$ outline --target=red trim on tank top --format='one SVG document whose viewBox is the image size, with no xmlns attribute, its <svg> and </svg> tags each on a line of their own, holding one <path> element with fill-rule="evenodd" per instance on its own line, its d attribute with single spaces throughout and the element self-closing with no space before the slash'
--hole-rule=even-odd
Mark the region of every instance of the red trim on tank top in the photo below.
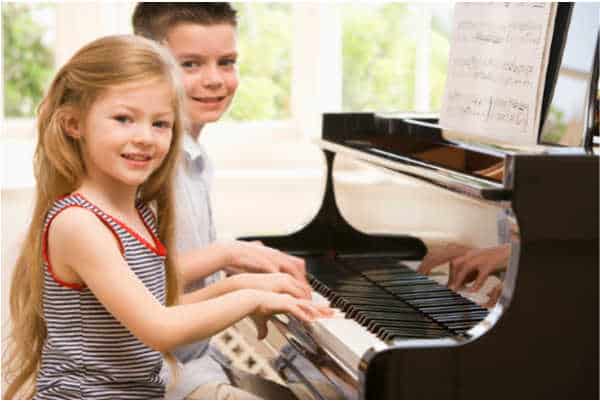
<svg viewBox="0 0 600 401">
<path fill-rule="evenodd" d="M 43 233 L 42 246 L 42 254 L 43 258 L 46 263 L 48 271 L 55 282 L 64 287 L 81 291 L 85 289 L 85 285 L 77 283 L 70 283 L 62 280 L 56 276 L 51 264 L 48 249 L 48 238 L 50 226 L 53 221 L 60 213 L 69 208 L 74 207 L 78 207 L 88 211 L 84 206 L 77 204 L 68 205 L 59 210 L 55 215 L 51 217 L 47 224 Z M 121 253 L 124 254 L 124 247 L 118 235 L 110 225 L 110 224 L 101 217 L 91 211 L 100 221 L 107 226 L 118 242 Z M 59 200 L 65 199 L 66 197 L 59 198 Z"/>
<path fill-rule="evenodd" d="M 139 216 L 147 230 L 150 234 L 153 240 L 156 245 L 156 253 L 160 256 L 167 256 L 167 250 L 166 248 L 159 239 L 154 233 L 154 232 L 148 224 L 145 219 L 140 208 L 135 207 Z M 153 212 L 150 209 L 151 218 L 154 218 Z M 156 224 L 157 224 L 157 220 L 154 220 Z"/>
<path fill-rule="evenodd" d="M 135 231 L 126 224 L 113 216 L 103 211 L 93 203 L 89 201 L 86 197 L 79 193 L 74 193 L 73 196 L 78 196 L 103 213 L 109 217 L 118 224 L 131 235 L 135 238 L 143 245 L 150 250 L 159 256 L 166 256 L 167 252 L 166 248 L 154 234 L 152 230 L 149 228 L 138 207 L 136 205 L 136 209 L 143 223 L 150 235 L 152 239 L 156 245 L 151 244 Z"/>
</svg>

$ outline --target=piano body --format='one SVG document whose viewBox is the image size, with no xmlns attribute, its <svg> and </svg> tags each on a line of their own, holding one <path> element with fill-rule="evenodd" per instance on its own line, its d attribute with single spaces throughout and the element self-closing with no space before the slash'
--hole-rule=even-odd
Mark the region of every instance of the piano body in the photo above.
<svg viewBox="0 0 600 401">
<path fill-rule="evenodd" d="M 405 118 L 366 113 L 333 113 L 323 115 L 321 146 L 326 159 L 327 177 L 322 206 L 310 224 L 290 235 L 248 238 L 305 258 L 314 294 L 341 311 L 339 316 L 305 326 L 289 316 L 277 316 L 273 320 L 266 347 L 272 354 L 272 364 L 303 398 L 431 399 L 470 398 L 531 398 L 598 399 L 598 296 L 599 246 L 598 229 L 599 157 L 588 147 L 547 146 L 535 151 L 511 151 L 500 147 L 444 139 L 435 118 Z M 492 307 L 483 307 L 486 294 L 454 293 L 436 275 L 424 276 L 415 271 L 424 258 L 459 246 L 486 247 L 509 244 L 510 252 L 500 297 Z M 569 26 L 565 11 L 555 24 L 556 33 Z M 507 214 L 514 228 L 497 231 Z M 547 72 L 556 79 L 559 62 Z M 500 168 L 503 174 L 490 176 L 484 172 Z M 563 47 L 556 38 L 552 51 Z M 587 131 L 586 135 L 597 135 L 597 127 Z M 389 193 L 397 197 L 390 204 Z"/>
</svg>

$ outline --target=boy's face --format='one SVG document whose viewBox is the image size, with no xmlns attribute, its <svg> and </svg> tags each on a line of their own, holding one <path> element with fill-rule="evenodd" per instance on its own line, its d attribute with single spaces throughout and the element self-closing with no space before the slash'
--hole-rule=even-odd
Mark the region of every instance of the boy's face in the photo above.
<svg viewBox="0 0 600 401">
<path fill-rule="evenodd" d="M 189 23 L 182 23 L 170 29 L 166 37 L 167 45 L 182 67 L 187 98 L 188 117 L 195 130 L 204 124 L 218 120 L 230 105 L 238 85 L 236 29 L 231 24 L 204 25 Z"/>
</svg>

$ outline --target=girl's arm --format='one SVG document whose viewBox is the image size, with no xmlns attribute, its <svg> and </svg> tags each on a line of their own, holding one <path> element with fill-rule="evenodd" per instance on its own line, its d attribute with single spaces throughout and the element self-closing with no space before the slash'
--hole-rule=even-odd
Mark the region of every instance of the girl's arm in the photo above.
<svg viewBox="0 0 600 401">
<path fill-rule="evenodd" d="M 214 242 L 206 247 L 199 248 L 176 255 L 177 263 L 184 285 L 209 275 L 224 268 L 231 272 L 270 273 L 280 272 L 286 273 L 307 284 L 305 265 L 303 259 L 293 256 L 263 245 L 258 242 L 234 241 Z"/>
<path fill-rule="evenodd" d="M 115 238 L 108 228 L 86 209 L 70 208 L 58 215 L 50 228 L 49 239 L 49 252 L 53 267 L 59 278 L 70 277 L 67 273 L 71 272 L 92 291 L 109 312 L 143 342 L 152 348 L 162 352 L 178 346 L 211 336 L 250 314 L 292 313 L 301 320 L 308 321 L 321 314 L 320 309 L 306 300 L 294 298 L 289 295 L 249 289 L 234 290 L 214 298 L 195 303 L 166 307 L 160 304 L 130 269 L 121 254 Z"/>
</svg>

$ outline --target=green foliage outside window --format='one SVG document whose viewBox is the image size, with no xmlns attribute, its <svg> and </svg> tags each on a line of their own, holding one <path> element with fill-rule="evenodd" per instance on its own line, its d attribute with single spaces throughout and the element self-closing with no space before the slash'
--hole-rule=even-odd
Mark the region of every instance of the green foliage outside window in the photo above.
<svg viewBox="0 0 600 401">
<path fill-rule="evenodd" d="M 238 12 L 238 46 L 240 55 L 238 63 L 239 67 L 240 83 L 232 108 L 224 118 L 238 121 L 261 120 L 274 120 L 290 118 L 291 68 L 291 50 L 292 38 L 291 5 L 283 3 L 237 3 L 233 5 Z"/>
<path fill-rule="evenodd" d="M 414 109 L 414 97 L 417 39 L 416 34 L 420 18 L 414 7 L 406 3 L 384 3 L 380 5 L 343 3 L 341 7 L 343 20 L 343 111 L 404 111 Z M 289 118 L 291 93 L 292 7 L 290 3 L 244 3 L 234 3 L 239 13 L 239 33 L 238 37 L 240 85 L 233 104 L 225 119 L 236 121 L 276 120 Z M 34 18 L 34 11 L 56 6 L 48 3 L 2 3 L 4 79 L 4 115 L 8 117 L 28 117 L 33 115 L 53 72 L 53 54 L 43 41 L 46 28 Z M 429 76 L 431 110 L 439 109 L 443 93 L 449 47 L 448 34 L 434 13 L 432 24 Z"/>
<path fill-rule="evenodd" d="M 346 4 L 342 5 L 343 27 L 343 111 L 408 111 L 414 109 L 417 32 L 421 18 L 412 5 L 405 3 L 388 3 L 377 6 L 369 4 Z M 430 105 L 432 110 L 439 110 L 441 103 L 445 83 L 449 46 L 448 35 L 435 15 L 432 22 L 431 45 L 431 61 L 429 69 L 430 95 Z"/>
<path fill-rule="evenodd" d="M 3 70 L 4 90 L 4 116 L 9 117 L 29 117 L 34 115 L 37 106 L 41 100 L 45 87 L 50 80 L 53 69 L 53 54 L 43 42 L 42 38 L 45 32 L 45 28 L 32 18 L 32 10 L 49 6 L 42 4 L 2 3 Z"/>
</svg>

